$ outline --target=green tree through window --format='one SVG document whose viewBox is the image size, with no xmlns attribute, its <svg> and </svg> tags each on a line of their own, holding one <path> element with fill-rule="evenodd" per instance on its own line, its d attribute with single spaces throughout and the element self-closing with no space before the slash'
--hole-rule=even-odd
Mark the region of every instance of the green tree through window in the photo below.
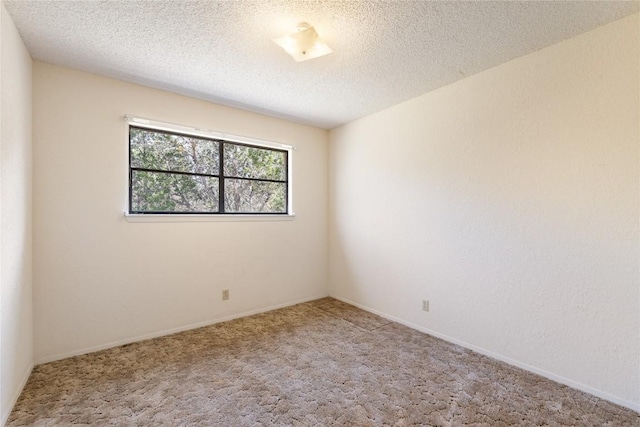
<svg viewBox="0 0 640 427">
<path fill-rule="evenodd" d="M 130 154 L 130 213 L 167 213 L 214 214 L 227 213 L 231 214 L 246 213 L 286 214 L 288 203 L 288 151 L 213 139 L 130 126 L 129 138 Z"/>
</svg>

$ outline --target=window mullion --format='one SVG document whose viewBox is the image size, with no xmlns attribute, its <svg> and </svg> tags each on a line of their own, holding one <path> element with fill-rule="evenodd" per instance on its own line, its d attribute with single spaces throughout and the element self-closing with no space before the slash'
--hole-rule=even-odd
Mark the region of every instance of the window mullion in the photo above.
<svg viewBox="0 0 640 427">
<path fill-rule="evenodd" d="M 216 178 L 219 176 L 214 174 L 198 173 L 179 171 L 170 170 L 156 169 L 148 168 L 134 167 L 129 168 L 133 171 L 158 173 L 178 175 L 192 176 L 196 176 L 211 177 Z"/>
<path fill-rule="evenodd" d="M 219 148 L 218 152 L 219 158 L 219 206 L 218 210 L 220 214 L 225 212 L 225 203 L 224 186 L 225 182 L 224 173 L 224 148 L 225 144 L 221 141 L 219 143 Z"/>
<path fill-rule="evenodd" d="M 131 150 L 132 146 L 131 141 L 132 137 L 131 132 L 132 128 L 129 126 L 129 139 L 128 143 L 129 165 L 129 177 L 128 200 L 128 209 L 130 213 L 133 209 L 133 180 L 132 157 Z"/>
</svg>

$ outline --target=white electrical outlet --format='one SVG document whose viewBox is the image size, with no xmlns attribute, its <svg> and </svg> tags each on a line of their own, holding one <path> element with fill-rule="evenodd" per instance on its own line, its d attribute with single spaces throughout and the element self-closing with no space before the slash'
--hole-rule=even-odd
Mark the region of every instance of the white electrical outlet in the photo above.
<svg viewBox="0 0 640 427">
<path fill-rule="evenodd" d="M 229 290 L 223 290 L 222 293 L 222 300 L 229 300 Z"/>
<path fill-rule="evenodd" d="M 428 312 L 429 310 L 429 300 L 423 300 L 422 303 L 422 310 Z"/>
</svg>

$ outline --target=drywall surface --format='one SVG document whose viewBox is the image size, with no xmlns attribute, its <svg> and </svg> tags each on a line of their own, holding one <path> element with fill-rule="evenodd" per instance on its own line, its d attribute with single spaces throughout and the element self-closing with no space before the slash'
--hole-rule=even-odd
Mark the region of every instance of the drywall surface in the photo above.
<svg viewBox="0 0 640 427">
<path fill-rule="evenodd" d="M 328 131 L 314 128 L 36 61 L 34 65 L 34 320 L 35 359 L 37 363 L 231 317 L 327 295 L 328 247 L 327 191 Z M 124 114 L 295 145 L 293 156 L 293 195 L 295 220 L 287 221 L 144 223 L 128 222 L 123 215 L 128 189 L 128 127 Z M 230 300 L 222 301 L 221 292 L 230 289 Z"/>
<path fill-rule="evenodd" d="M 639 70 L 638 13 L 336 129 L 330 133 L 330 294 L 604 397 L 640 411 L 640 282 L 638 261 L 639 241 Z M 422 311 L 422 299 L 430 300 L 430 312 Z"/>
<path fill-rule="evenodd" d="M 33 367 L 32 300 L 31 186 L 32 182 L 31 153 L 32 60 L 3 4 L 0 7 L 1 20 L 0 113 L 0 304 L 0 426 L 5 422 Z"/>
</svg>

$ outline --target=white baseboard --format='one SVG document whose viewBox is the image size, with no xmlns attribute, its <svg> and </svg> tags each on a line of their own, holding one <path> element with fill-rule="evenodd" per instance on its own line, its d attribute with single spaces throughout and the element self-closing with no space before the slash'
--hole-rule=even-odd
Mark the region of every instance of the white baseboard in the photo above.
<svg viewBox="0 0 640 427">
<path fill-rule="evenodd" d="M 582 391 L 603 399 L 624 407 L 640 412 L 640 404 L 625 400 L 605 392 L 586 385 L 519 361 L 463 341 L 432 330 L 371 308 L 339 296 L 330 295 L 331 297 L 352 305 L 364 310 L 408 327 L 469 349 L 489 357 L 536 374 L 572 388 Z"/>
<path fill-rule="evenodd" d="M 323 295 L 294 301 L 248 311 L 230 315 L 205 321 L 142 335 L 128 338 L 95 346 L 80 349 L 55 355 L 47 356 L 38 359 L 35 364 L 38 365 L 75 356 L 86 354 L 132 343 L 194 329 L 239 318 L 262 313 L 318 299 L 329 296 L 325 294 Z"/>
<path fill-rule="evenodd" d="M 8 408 L 2 408 L 4 413 L 1 415 L 0 422 L 0 426 L 5 426 L 6 423 L 17 401 L 29 378 L 33 369 L 34 365 L 31 365 L 27 370 L 23 377 L 23 378 L 19 387 L 14 393 L 11 400 Z"/>
</svg>

